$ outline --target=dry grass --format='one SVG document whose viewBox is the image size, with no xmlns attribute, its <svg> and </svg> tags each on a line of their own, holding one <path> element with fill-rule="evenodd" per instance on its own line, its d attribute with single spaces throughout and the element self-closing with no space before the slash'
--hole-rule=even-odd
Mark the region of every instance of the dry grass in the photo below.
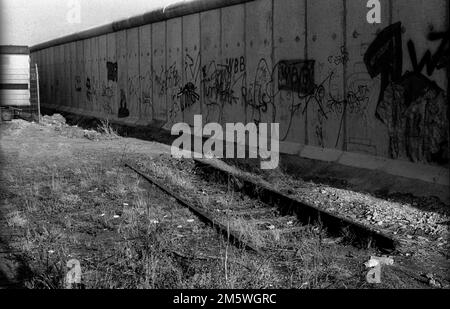
<svg viewBox="0 0 450 309">
<path fill-rule="evenodd" d="M 141 188 L 142 181 L 130 172 L 122 169 L 117 171 L 111 166 L 100 164 L 93 166 L 78 166 L 75 170 L 55 168 L 47 165 L 38 172 L 9 174 L 10 188 L 24 187 L 12 202 L 22 210 L 10 214 L 8 223 L 26 231 L 26 236 L 15 241 L 12 245 L 21 252 L 30 265 L 32 275 L 26 285 L 31 288 L 63 288 L 66 269 L 65 263 L 74 257 L 81 262 L 84 283 L 87 288 L 204 288 L 259 287 L 266 285 L 257 280 L 249 282 L 241 264 L 257 264 L 254 257 L 248 257 L 249 263 L 245 262 L 246 253 L 229 247 L 230 259 L 227 263 L 227 279 L 225 279 L 224 251 L 227 243 L 216 235 L 214 231 L 200 223 L 190 212 L 173 202 L 168 202 L 167 197 L 158 192 L 148 193 Z M 194 218 L 194 223 L 189 222 Z"/>
<path fill-rule="evenodd" d="M 2 172 L 2 179 L 9 196 L 1 202 L 10 206 L 4 216 L 7 226 L 22 235 L 11 239 L 9 246 L 18 251 L 30 270 L 26 286 L 30 288 L 63 288 L 67 262 L 73 258 L 81 261 L 82 281 L 86 288 L 219 288 L 241 288 L 246 289 L 283 288 L 360 287 L 365 285 L 365 271 L 362 265 L 372 252 L 362 252 L 363 256 L 345 257 L 350 248 L 326 244 L 326 233 L 318 226 L 306 227 L 295 236 L 282 234 L 279 229 L 262 229 L 258 217 L 243 219 L 225 211 L 236 208 L 242 210 L 261 206 L 251 199 L 231 190 L 232 185 L 222 187 L 218 183 L 201 181 L 195 174 L 192 161 L 153 158 L 103 149 L 95 151 L 87 150 L 74 153 L 71 158 L 59 158 L 54 160 L 16 161 L 9 157 L 9 167 Z M 267 255 L 258 255 L 233 246 L 211 228 L 200 222 L 191 212 L 123 166 L 123 158 L 144 162 L 148 171 L 176 191 L 205 209 L 218 210 L 216 218 L 247 241 L 267 249 Z M 106 121 L 100 128 L 105 141 L 117 134 Z M 289 251 L 280 250 L 289 246 Z"/>
<path fill-rule="evenodd" d="M 110 120 L 101 120 L 101 124 L 98 127 L 97 131 L 99 131 L 102 135 L 110 138 L 113 139 L 119 138 L 119 136 L 116 130 L 114 129 L 109 121 Z"/>
<path fill-rule="evenodd" d="M 21 205 L 20 210 L 11 214 L 7 223 L 27 231 L 25 237 L 17 240 L 13 245 L 22 252 L 29 264 L 33 274 L 27 283 L 29 288 L 64 288 L 65 264 L 71 258 L 79 259 L 82 267 L 83 283 L 88 288 L 231 288 L 316 287 L 332 266 L 314 241 L 317 237 L 308 236 L 309 243 L 299 244 L 300 251 L 295 263 L 279 267 L 280 257 L 276 255 L 261 257 L 232 246 L 208 227 L 199 222 L 195 216 L 158 191 L 146 191 L 142 180 L 130 172 L 114 165 L 103 162 L 98 164 L 61 168 L 50 166 L 43 167 L 37 172 L 9 174 L 10 186 L 24 188 L 12 203 Z M 265 246 L 277 243 L 277 237 L 262 233 L 254 226 L 230 217 L 229 225 L 231 229 L 244 233 L 252 242 Z M 161 167 L 159 172 L 189 190 L 194 185 L 176 176 L 168 167 Z"/>
</svg>

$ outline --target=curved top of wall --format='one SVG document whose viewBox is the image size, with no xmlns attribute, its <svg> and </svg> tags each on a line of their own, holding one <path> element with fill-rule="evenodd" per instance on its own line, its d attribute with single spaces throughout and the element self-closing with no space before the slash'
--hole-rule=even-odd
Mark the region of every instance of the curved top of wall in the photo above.
<svg viewBox="0 0 450 309">
<path fill-rule="evenodd" d="M 254 1 L 256 0 L 185 0 L 170 5 L 166 7 L 153 10 L 145 14 L 118 21 L 96 27 L 80 32 L 45 42 L 31 47 L 29 51 L 34 52 L 44 49 L 72 42 L 90 38 L 135 27 L 158 22 L 182 16 L 225 7 Z"/>
<path fill-rule="evenodd" d="M 0 48 L 0 54 L 23 54 L 27 55 L 31 52 L 30 51 L 28 46 L 7 45 L 1 45 Z"/>
</svg>

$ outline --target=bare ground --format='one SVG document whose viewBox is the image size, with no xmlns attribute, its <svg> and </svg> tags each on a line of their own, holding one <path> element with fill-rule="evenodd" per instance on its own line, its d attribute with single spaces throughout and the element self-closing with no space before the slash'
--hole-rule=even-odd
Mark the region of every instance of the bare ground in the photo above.
<svg viewBox="0 0 450 309">
<path fill-rule="evenodd" d="M 261 224 L 256 215 L 250 218 L 254 225 L 226 212 L 230 209 L 246 211 L 263 207 L 260 201 L 253 200 L 238 192 L 232 192 L 225 186 L 209 182 L 197 175 L 192 160 L 172 160 L 168 145 L 115 136 L 106 123 L 99 133 L 65 125 L 62 120 L 46 119 L 44 126 L 19 120 L 1 125 L 1 160 L 2 164 L 0 214 L 1 227 L 0 234 L 0 287 L 62 288 L 67 270 L 66 262 L 74 258 L 80 261 L 84 287 L 89 288 L 415 288 L 448 287 L 448 255 L 441 254 L 446 247 L 447 229 L 438 223 L 449 219 L 445 212 L 429 217 L 432 235 L 427 242 L 417 237 L 428 237 L 425 224 L 423 233 L 413 234 L 409 226 L 404 230 L 391 229 L 409 241 L 409 249 L 394 258 L 395 266 L 383 268 L 381 285 L 369 285 L 365 279 L 367 271 L 364 264 L 375 251 L 357 249 L 326 237 L 326 232 L 311 225 L 296 237 L 295 257 L 287 258 L 277 251 L 268 257 L 263 257 L 232 246 L 211 228 L 200 222 L 195 216 L 172 199 L 123 166 L 124 161 L 133 161 L 175 190 L 209 210 L 217 213 L 217 218 L 250 240 L 264 246 L 276 247 L 283 238 L 270 230 L 258 228 Z M 366 204 L 363 216 L 365 220 L 376 211 L 378 221 L 390 222 L 389 208 L 402 209 L 391 201 L 379 199 L 363 194 L 288 178 L 284 175 L 277 175 L 276 185 L 281 189 L 292 190 L 293 195 L 300 194 L 327 206 L 330 198 L 340 205 L 337 210 L 353 215 L 345 206 L 357 202 Z M 400 218 L 420 218 L 421 214 L 406 209 L 394 214 Z M 288 224 L 296 226 L 295 218 L 262 223 L 271 226 Z"/>
</svg>

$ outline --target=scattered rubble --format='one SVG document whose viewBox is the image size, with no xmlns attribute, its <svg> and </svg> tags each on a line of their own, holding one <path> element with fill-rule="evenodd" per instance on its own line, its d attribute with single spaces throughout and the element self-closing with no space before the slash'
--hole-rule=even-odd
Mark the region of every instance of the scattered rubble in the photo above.
<svg viewBox="0 0 450 309">
<path fill-rule="evenodd" d="M 449 235 L 449 227 L 450 209 L 436 198 L 432 197 L 425 198 L 405 197 L 396 199 L 392 198 L 380 198 L 367 194 L 344 189 L 340 189 L 301 180 L 294 180 L 288 177 L 283 177 L 284 179 L 275 185 L 280 189 L 292 188 L 293 192 L 290 196 L 313 204 L 333 213 L 338 213 L 363 224 L 372 226 L 396 236 L 421 242 L 437 241 L 439 246 L 448 246 L 447 240 Z"/>
<path fill-rule="evenodd" d="M 428 283 L 431 287 L 436 288 L 442 288 L 442 284 L 436 278 L 433 273 L 429 273 L 424 276 L 428 279 Z"/>
<path fill-rule="evenodd" d="M 46 115 L 42 117 L 41 118 L 41 124 L 48 126 L 62 126 L 66 125 L 66 120 L 62 115 L 58 114 L 51 115 L 53 116 Z"/>
<path fill-rule="evenodd" d="M 105 121 L 98 127 L 98 131 L 94 130 L 87 130 L 77 126 L 69 125 L 64 117 L 58 113 L 51 116 L 47 115 L 41 117 L 41 122 L 38 124 L 20 119 L 15 119 L 11 121 L 5 129 L 6 130 L 11 132 L 15 135 L 20 134 L 22 130 L 28 128 L 33 125 L 39 130 L 52 129 L 64 137 L 73 138 L 85 138 L 93 141 L 110 140 L 118 138 L 116 133 L 111 127 L 109 123 Z"/>
</svg>

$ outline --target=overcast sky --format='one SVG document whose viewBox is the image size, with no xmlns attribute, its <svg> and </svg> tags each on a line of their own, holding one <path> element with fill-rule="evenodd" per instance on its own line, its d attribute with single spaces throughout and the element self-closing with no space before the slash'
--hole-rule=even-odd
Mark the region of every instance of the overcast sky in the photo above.
<svg viewBox="0 0 450 309">
<path fill-rule="evenodd" d="M 179 0 L 0 0 L 0 45 L 29 45 L 29 46 L 62 36 L 125 18 L 142 14 L 156 8 L 162 7 L 171 3 L 180 2 Z M 72 23 L 76 20 L 77 4 L 78 2 L 80 9 L 80 23 Z"/>
</svg>

